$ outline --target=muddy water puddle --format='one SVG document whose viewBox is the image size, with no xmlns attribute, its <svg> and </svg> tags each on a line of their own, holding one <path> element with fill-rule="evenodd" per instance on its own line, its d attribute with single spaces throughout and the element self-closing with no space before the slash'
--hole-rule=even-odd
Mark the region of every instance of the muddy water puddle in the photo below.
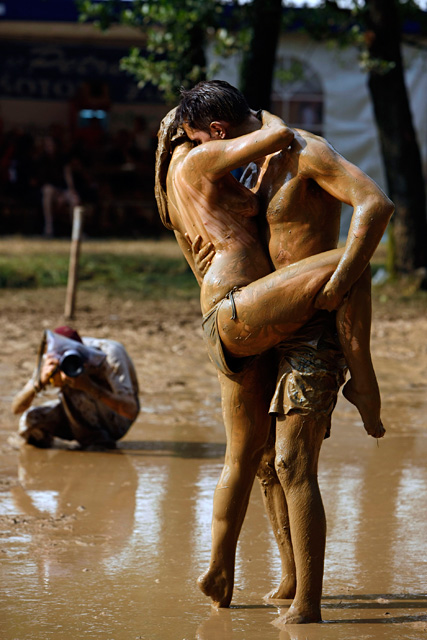
<svg viewBox="0 0 427 640">
<path fill-rule="evenodd" d="M 88 638 L 99 640 L 276 640 L 419 639 L 427 636 L 427 566 L 425 550 L 427 501 L 426 486 L 427 431 L 422 429 L 427 402 L 412 386 L 398 387 L 384 373 L 386 404 L 384 419 L 392 424 L 385 439 L 377 443 L 363 434 L 355 411 L 341 397 L 334 416 L 332 438 L 324 443 L 321 456 L 320 479 L 328 521 L 328 533 L 322 614 L 325 622 L 319 625 L 285 626 L 280 620 L 287 607 L 267 605 L 262 598 L 279 581 L 280 562 L 262 505 L 259 489 L 255 486 L 239 543 L 234 596 L 230 610 L 213 611 L 194 581 L 209 563 L 212 496 L 221 468 L 224 446 L 217 387 L 195 398 L 180 390 L 165 396 L 150 396 L 138 421 L 115 453 L 88 453 L 60 448 L 42 451 L 26 446 L 20 450 L 4 449 L 0 459 L 0 478 L 5 480 L 0 496 L 1 536 L 1 640 L 62 640 Z M 409 405 L 403 400 L 410 392 L 418 401 Z"/>
</svg>

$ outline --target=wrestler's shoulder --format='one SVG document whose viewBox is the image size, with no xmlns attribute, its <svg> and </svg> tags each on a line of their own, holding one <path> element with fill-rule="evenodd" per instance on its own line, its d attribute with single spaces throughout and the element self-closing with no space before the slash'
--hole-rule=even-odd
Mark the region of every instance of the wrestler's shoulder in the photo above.
<svg viewBox="0 0 427 640">
<path fill-rule="evenodd" d="M 181 166 L 184 173 L 192 172 L 199 173 L 205 173 L 212 169 L 214 160 L 217 159 L 219 151 L 223 151 L 217 148 L 216 141 L 211 142 L 195 146 L 189 152 L 184 159 Z"/>
<path fill-rule="evenodd" d="M 295 129 L 295 141 L 302 147 L 302 152 L 307 153 L 313 152 L 313 150 L 317 150 L 320 148 L 334 149 L 331 145 L 326 139 L 321 136 L 305 130 L 301 129 Z"/>
<path fill-rule="evenodd" d="M 304 173 L 304 170 L 308 169 L 310 170 L 320 166 L 335 166 L 340 159 L 340 155 L 326 139 L 320 136 L 304 130 L 296 129 L 296 142 L 298 146 L 298 152 L 300 159 L 300 172 Z"/>
</svg>

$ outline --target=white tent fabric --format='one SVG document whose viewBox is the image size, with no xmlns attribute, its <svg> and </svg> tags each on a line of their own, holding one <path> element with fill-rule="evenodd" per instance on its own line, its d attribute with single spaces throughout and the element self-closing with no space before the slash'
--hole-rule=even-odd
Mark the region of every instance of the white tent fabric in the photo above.
<svg viewBox="0 0 427 640">
<path fill-rule="evenodd" d="M 318 76 L 323 89 L 323 135 L 339 153 L 358 166 L 373 179 L 386 191 L 385 177 L 383 164 L 372 105 L 367 84 L 367 74 L 362 71 L 358 63 L 357 52 L 354 48 L 343 49 L 330 48 L 324 43 L 316 43 L 303 34 L 286 34 L 279 45 L 278 58 L 295 58 L 311 68 Z M 406 80 L 413 117 L 424 165 L 427 174 L 427 111 L 426 107 L 427 89 L 427 50 L 404 46 L 403 50 L 406 70 Z M 221 60 L 221 71 L 214 76 L 224 79 L 237 86 L 239 82 L 238 74 L 240 66 L 237 59 Z M 349 207 L 343 207 L 342 232 L 346 234 L 352 211 Z M 280 94 L 280 85 L 276 82 L 275 92 Z"/>
</svg>

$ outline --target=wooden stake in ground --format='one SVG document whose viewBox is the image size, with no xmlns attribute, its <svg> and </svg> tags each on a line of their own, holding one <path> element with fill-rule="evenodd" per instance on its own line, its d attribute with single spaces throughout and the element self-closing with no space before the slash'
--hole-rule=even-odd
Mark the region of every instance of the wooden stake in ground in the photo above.
<svg viewBox="0 0 427 640">
<path fill-rule="evenodd" d="M 74 317 L 76 294 L 78 279 L 78 271 L 80 250 L 82 231 L 84 207 L 80 206 L 75 206 L 73 210 L 73 220 L 69 267 L 68 280 L 64 314 L 66 319 L 70 319 Z"/>
</svg>

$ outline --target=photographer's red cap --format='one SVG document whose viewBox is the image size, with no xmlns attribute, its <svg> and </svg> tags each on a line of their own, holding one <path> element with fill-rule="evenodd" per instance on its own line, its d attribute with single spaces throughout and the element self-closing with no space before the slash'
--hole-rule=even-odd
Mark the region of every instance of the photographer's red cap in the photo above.
<svg viewBox="0 0 427 640">
<path fill-rule="evenodd" d="M 82 343 L 82 341 L 77 331 L 68 326 L 64 325 L 54 329 L 54 333 L 56 333 L 65 337 L 76 341 Z"/>
</svg>

